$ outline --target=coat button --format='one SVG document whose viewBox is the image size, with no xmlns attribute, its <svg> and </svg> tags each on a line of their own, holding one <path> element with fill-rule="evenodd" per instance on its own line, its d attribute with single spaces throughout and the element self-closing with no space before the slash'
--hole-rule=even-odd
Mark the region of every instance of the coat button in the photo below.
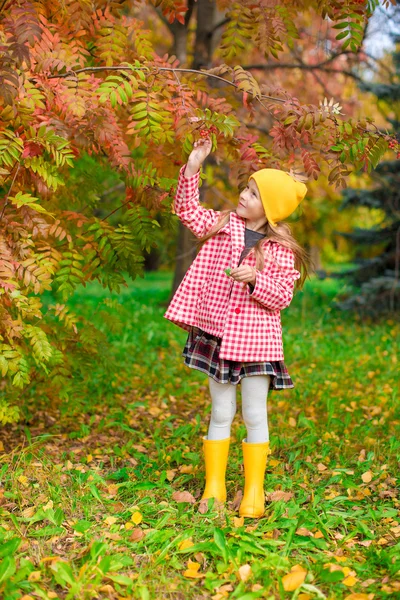
<svg viewBox="0 0 400 600">
<path fill-rule="evenodd" d="M 241 310 L 239 307 L 236 307 L 234 310 L 236 314 L 240 314 Z"/>
</svg>

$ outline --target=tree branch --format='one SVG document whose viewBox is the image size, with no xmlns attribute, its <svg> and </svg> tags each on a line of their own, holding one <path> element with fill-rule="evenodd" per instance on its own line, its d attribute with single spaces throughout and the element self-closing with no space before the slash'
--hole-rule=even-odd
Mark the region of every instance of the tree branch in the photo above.
<svg viewBox="0 0 400 600">
<path fill-rule="evenodd" d="M 357 81 L 363 82 L 363 79 L 351 71 L 346 70 L 342 69 L 336 69 L 322 66 L 327 62 L 319 63 L 320 64 L 313 65 L 302 63 L 287 63 L 267 64 L 263 63 L 242 66 L 246 70 L 250 70 L 254 69 L 263 70 L 290 69 L 296 69 L 313 71 L 315 70 L 319 70 L 323 72 L 328 73 L 342 74 L 352 78 Z"/>
<path fill-rule="evenodd" d="M 124 70 L 131 71 L 145 70 L 150 71 L 149 67 L 130 67 L 122 65 L 120 66 L 109 66 L 89 67 L 85 67 L 68 71 L 68 72 L 50 75 L 47 77 L 48 79 L 55 78 L 65 78 L 83 72 L 94 72 L 111 70 L 112 71 L 120 71 Z M 214 74 L 194 69 L 187 68 L 155 67 L 150 74 L 154 74 L 160 71 L 181 72 L 191 73 L 218 80 L 237 89 L 239 89 L 237 84 L 224 78 Z M 262 104 L 261 100 L 270 100 L 279 103 L 285 103 L 287 100 L 266 95 L 261 95 L 257 100 Z M 30 81 L 35 83 L 35 80 L 31 78 Z"/>
</svg>

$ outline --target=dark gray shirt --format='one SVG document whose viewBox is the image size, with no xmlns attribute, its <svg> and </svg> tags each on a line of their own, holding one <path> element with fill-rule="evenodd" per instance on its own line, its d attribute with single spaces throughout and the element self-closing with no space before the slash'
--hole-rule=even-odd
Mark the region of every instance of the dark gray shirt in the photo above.
<svg viewBox="0 0 400 600">
<path fill-rule="evenodd" d="M 250 251 L 260 239 L 266 237 L 266 235 L 252 230 L 245 227 L 245 247 L 242 252 L 239 260 L 238 267 L 240 264 Z M 254 286 L 250 283 L 248 283 L 251 293 L 254 291 Z"/>
<path fill-rule="evenodd" d="M 239 261 L 238 266 L 240 264 L 250 251 L 260 239 L 266 237 L 266 234 L 260 233 L 247 228 L 245 228 L 245 247 L 242 252 Z"/>
</svg>

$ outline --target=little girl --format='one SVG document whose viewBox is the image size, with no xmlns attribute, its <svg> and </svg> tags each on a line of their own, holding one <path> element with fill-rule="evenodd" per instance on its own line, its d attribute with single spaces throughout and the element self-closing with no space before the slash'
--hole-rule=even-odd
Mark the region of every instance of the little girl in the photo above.
<svg viewBox="0 0 400 600">
<path fill-rule="evenodd" d="M 226 500 L 225 476 L 230 440 L 230 429 L 236 410 L 236 385 L 241 382 L 242 412 L 248 435 L 242 442 L 245 482 L 243 498 L 239 510 L 241 516 L 254 518 L 264 515 L 264 477 L 269 447 L 267 404 L 268 391 L 294 387 L 284 362 L 280 313 L 292 300 L 295 281 L 300 290 L 308 274 L 305 251 L 294 241 L 289 224 L 280 222 L 295 210 L 306 194 L 307 187 L 283 171 L 275 169 L 261 169 L 250 176 L 247 186 L 240 194 L 236 211 L 217 211 L 200 206 L 198 188 L 201 166 L 211 150 L 211 139 L 202 139 L 195 143 L 186 165 L 181 168 L 173 208 L 179 218 L 203 244 L 172 299 L 164 317 L 190 332 L 183 353 L 185 364 L 208 374 L 212 407 L 208 433 L 203 439 L 206 479 L 202 500 L 212 497 L 221 502 Z"/>
</svg>

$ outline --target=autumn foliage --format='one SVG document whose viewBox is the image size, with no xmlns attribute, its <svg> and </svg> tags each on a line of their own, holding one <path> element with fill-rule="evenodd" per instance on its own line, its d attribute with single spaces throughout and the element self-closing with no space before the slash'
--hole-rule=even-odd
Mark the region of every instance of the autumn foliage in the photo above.
<svg viewBox="0 0 400 600">
<path fill-rule="evenodd" d="M 155 217 L 161 213 L 168 221 L 178 166 L 186 157 L 195 138 L 209 133 L 220 157 L 232 163 L 232 174 L 240 186 L 252 171 L 266 165 L 286 168 L 300 167 L 311 179 L 326 174 L 333 185 L 343 186 L 351 169 L 372 170 L 378 163 L 391 140 L 370 121 L 343 118 L 338 104 L 328 99 L 316 105 L 303 102 L 283 89 L 262 83 L 239 64 L 243 45 L 255 44 L 266 57 L 277 57 L 286 45 L 293 45 L 297 40 L 296 16 L 299 10 L 312 10 L 331 22 L 337 46 L 354 52 L 362 41 L 361 29 L 378 3 L 352 0 L 278 4 L 270 1 L 217 2 L 228 18 L 219 49 L 220 65 L 197 72 L 181 66 L 175 56 L 158 55 L 152 45 L 152 31 L 145 29 L 138 15 L 141 3 L 161 11 L 167 21 L 184 23 L 187 3 L 164 0 L 144 3 L 99 0 L 89 3 L 82 0 L 3 0 L 0 24 L 0 187 L 2 191 L 0 249 L 0 366 L 8 401 L 0 400 L 0 423 L 17 419 L 13 402 L 28 385 L 41 392 L 43 397 L 68 399 L 74 390 L 74 373 L 82 374 L 98 356 L 101 333 L 81 317 L 74 315 L 65 303 L 77 286 L 95 279 L 117 293 L 125 283 L 125 276 L 133 278 L 143 271 L 143 249 L 152 246 L 159 224 Z M 85 156 L 93 157 L 102 168 L 111 168 L 123 184 L 125 198 L 118 208 L 102 219 L 95 216 L 100 194 L 88 202 L 70 182 L 75 164 Z M 248 127 L 261 113 L 272 118 L 271 144 L 266 148 Z M 40 295 L 51 289 L 60 300 L 44 310 Z M 111 224 L 108 218 L 118 210 L 119 221 Z"/>
</svg>

